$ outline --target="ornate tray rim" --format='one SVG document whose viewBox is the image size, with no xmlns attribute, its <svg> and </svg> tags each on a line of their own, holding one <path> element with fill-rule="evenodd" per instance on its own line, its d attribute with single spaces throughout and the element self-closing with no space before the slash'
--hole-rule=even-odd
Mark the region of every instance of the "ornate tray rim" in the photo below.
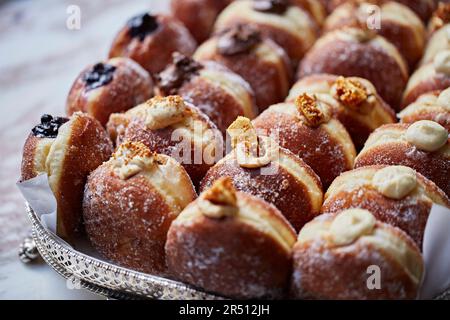
<svg viewBox="0 0 450 320">
<path fill-rule="evenodd" d="M 69 281 L 77 282 L 80 288 L 86 289 L 99 295 L 114 299 L 149 299 L 172 300 L 176 299 L 197 300 L 221 300 L 226 298 L 202 291 L 180 282 L 135 271 L 100 260 L 78 251 L 61 241 L 41 224 L 34 211 L 26 201 L 26 210 L 32 226 L 32 236 L 43 259 L 50 266 L 60 275 Z M 440 300 L 450 300 L 450 288 L 433 299 Z"/>
<path fill-rule="evenodd" d="M 119 299 L 141 299 L 145 298 L 167 300 L 179 299 L 202 300 L 215 300 L 224 298 L 198 290 L 186 284 L 172 280 L 135 271 L 103 261 L 80 252 L 61 241 L 43 226 L 28 203 L 25 203 L 28 217 L 32 225 L 32 237 L 44 261 L 53 268 L 56 272 L 69 281 L 79 284 L 79 287 L 110 298 Z"/>
</svg>

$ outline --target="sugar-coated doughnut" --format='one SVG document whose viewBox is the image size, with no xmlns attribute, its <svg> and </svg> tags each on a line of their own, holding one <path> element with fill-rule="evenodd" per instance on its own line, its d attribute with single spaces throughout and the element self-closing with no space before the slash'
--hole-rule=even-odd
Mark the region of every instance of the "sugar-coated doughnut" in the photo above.
<svg viewBox="0 0 450 320">
<path fill-rule="evenodd" d="M 355 161 L 355 168 L 372 165 L 399 165 L 408 166 L 414 169 L 432 181 L 445 192 L 447 196 L 450 196 L 450 182 L 448 178 L 450 174 L 450 146 L 448 138 L 448 131 L 443 127 L 437 123 L 429 120 L 422 120 L 412 123 L 389 124 L 382 126 L 373 132 L 366 142 L 365 146 L 358 155 Z"/>
<path fill-rule="evenodd" d="M 167 232 L 171 223 L 186 206 L 197 197 L 192 182 L 183 167 L 171 157 L 151 152 L 146 146 L 139 142 L 124 142 L 117 149 L 109 161 L 104 163 L 90 174 L 85 189 L 83 204 L 83 216 L 87 234 L 95 249 L 106 258 L 123 266 L 144 272 L 155 274 L 166 274 L 166 269 L 164 249 Z"/>
<path fill-rule="evenodd" d="M 131 59 L 118 57 L 110 59 L 105 62 L 100 62 L 90 66 L 83 70 L 74 82 L 68 96 L 66 106 L 66 111 L 69 116 L 78 111 L 85 112 L 97 119 L 102 125 L 106 125 L 111 113 L 123 112 L 149 99 L 153 96 L 153 83 L 147 71 Z"/>
<path fill-rule="evenodd" d="M 299 78 L 309 75 L 319 73 L 326 73 L 345 76 L 355 76 L 367 79 L 373 84 L 382 98 L 393 108 L 398 110 L 401 102 L 402 93 L 407 83 L 408 77 L 408 67 L 403 58 L 395 46 L 388 42 L 385 38 L 378 35 L 373 31 L 368 29 L 350 28 L 346 28 L 327 33 L 318 40 L 305 56 L 300 65 L 298 72 Z"/>
<path fill-rule="evenodd" d="M 172 53 L 177 51 L 186 55 L 191 55 L 195 50 L 196 46 L 196 42 L 183 24 L 179 21 L 171 16 L 159 14 L 144 13 L 131 18 L 119 32 L 113 42 L 110 49 L 109 54 L 109 58 L 124 56 L 132 59 L 139 63 L 142 67 L 152 74 L 159 72 L 171 61 Z"/>
<path fill-rule="evenodd" d="M 273 105 L 257 117 L 253 122 L 254 126 L 263 134 L 272 136 L 283 147 L 289 150 L 306 162 L 320 178 L 324 189 L 324 191 L 339 174 L 352 168 L 356 153 L 355 148 L 350 136 L 344 126 L 337 120 L 332 117 L 332 109 L 328 104 L 311 95 L 304 93 L 297 97 L 296 102 L 289 102 Z"/>
<path fill-rule="evenodd" d="M 332 107 L 333 116 L 337 118 L 345 127 L 349 133 L 357 150 L 362 148 L 370 133 L 381 125 L 396 122 L 396 116 L 394 111 L 384 101 L 378 94 L 374 86 L 366 79 L 355 77 L 345 77 L 326 74 L 315 74 L 303 78 L 296 82 L 290 91 L 286 101 L 293 102 L 301 93 L 307 93 L 315 96 L 317 99 L 326 103 Z"/>
<path fill-rule="evenodd" d="M 47 174 L 49 185 L 56 199 L 57 205 L 57 226 L 56 231 L 58 235 L 67 241 L 72 242 L 81 228 L 81 213 L 84 185 L 88 174 L 108 159 L 112 151 L 112 143 L 101 124 L 95 119 L 88 115 L 77 111 L 69 118 L 53 117 L 49 115 L 43 115 L 40 123 L 33 128 L 24 145 L 21 172 L 21 181 L 33 178 L 40 174 Z"/>
<path fill-rule="evenodd" d="M 258 113 L 254 93 L 250 86 L 244 79 L 221 64 L 211 61 L 198 62 L 193 59 L 175 52 L 172 63 L 156 76 L 157 82 L 157 88 L 156 93 L 160 95 L 180 95 L 187 101 L 193 104 L 206 114 L 218 127 L 224 134 L 227 127 L 239 116 L 244 116 L 253 119 Z"/>
<path fill-rule="evenodd" d="M 200 61 L 211 60 L 222 64 L 241 76 L 250 84 L 255 94 L 258 107 L 260 111 L 275 103 L 282 101 L 288 93 L 292 76 L 291 63 L 284 50 L 273 41 L 262 36 L 260 31 L 251 25 L 238 25 L 218 34 L 201 45 L 194 54 L 195 58 Z"/>
<path fill-rule="evenodd" d="M 277 209 L 261 199 L 242 192 L 237 192 L 230 179 L 224 178 L 217 181 L 211 188 L 204 191 L 197 200 L 187 206 L 173 222 L 167 235 L 166 254 L 168 268 L 174 277 L 206 291 L 233 298 L 281 298 L 286 291 L 291 269 L 291 250 L 295 240 L 295 232 Z"/>
<path fill-rule="evenodd" d="M 416 243 L 421 250 L 422 242 L 427 219 L 433 203 L 448 207 L 450 207 L 450 201 L 443 191 L 432 182 L 409 167 L 401 166 L 368 166 L 345 172 L 333 181 L 326 194 L 322 209 L 322 213 L 336 214 L 343 210 L 353 208 L 360 208 L 368 210 L 379 220 L 399 228 L 406 232 Z"/>
<path fill-rule="evenodd" d="M 301 231 L 293 250 L 293 274 L 291 284 L 291 293 L 293 298 L 306 299 L 355 299 L 359 300 L 372 299 L 415 299 L 417 295 L 424 271 L 424 262 L 419 250 L 413 241 L 401 230 L 384 223 L 377 221 L 369 211 L 360 209 L 345 210 L 334 216 L 326 215 L 321 215 L 306 225 Z"/>
<path fill-rule="evenodd" d="M 280 148 L 276 142 L 266 136 L 258 136 L 249 119 L 240 117 L 228 128 L 228 133 L 231 137 L 233 150 L 207 172 L 201 183 L 201 192 L 207 189 L 218 179 L 226 176 L 231 178 L 236 188 L 240 191 L 255 195 L 276 206 L 296 230 L 300 230 L 303 225 L 317 215 L 320 210 L 323 194 L 320 179 L 306 163 L 284 148 Z"/>
</svg>

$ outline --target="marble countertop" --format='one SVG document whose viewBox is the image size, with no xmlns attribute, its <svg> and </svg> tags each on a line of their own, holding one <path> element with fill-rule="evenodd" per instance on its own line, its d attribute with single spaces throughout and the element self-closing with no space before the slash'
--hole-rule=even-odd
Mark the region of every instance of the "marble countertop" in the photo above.
<svg viewBox="0 0 450 320">
<path fill-rule="evenodd" d="M 2 163 L 0 174 L 0 299 L 88 299 L 101 298 L 83 290 L 70 290 L 66 285 L 66 281 L 42 262 L 25 265 L 18 260 L 17 249 L 23 238 L 29 231 L 30 226 L 25 213 L 23 200 L 15 185 L 20 173 L 21 149 L 31 127 L 37 123 L 43 113 L 64 114 L 65 99 L 73 80 L 86 65 L 105 59 L 110 44 L 115 34 L 130 16 L 150 9 L 159 12 L 167 10 L 168 0 L 134 0 L 130 1 L 108 0 L 98 0 L 94 1 L 82 0 L 0 1 L 0 80 L 0 139 L 1 143 L 0 156 Z M 69 30 L 66 23 L 71 14 L 67 12 L 70 5 L 77 5 L 81 12 L 80 29 Z"/>
</svg>

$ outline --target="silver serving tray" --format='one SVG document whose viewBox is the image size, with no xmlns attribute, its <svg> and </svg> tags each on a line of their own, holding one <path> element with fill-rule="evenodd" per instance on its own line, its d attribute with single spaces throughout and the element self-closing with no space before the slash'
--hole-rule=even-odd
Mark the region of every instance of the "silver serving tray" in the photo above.
<svg viewBox="0 0 450 320">
<path fill-rule="evenodd" d="M 131 270 L 95 258 L 76 250 L 59 239 L 52 233 L 43 227 L 32 208 L 26 203 L 26 210 L 32 225 L 32 237 L 43 260 L 62 276 L 80 287 L 109 298 L 116 299 L 132 299 L 191 300 L 216 300 L 225 298 L 199 290 L 180 282 Z M 434 299 L 441 300 L 450 300 L 450 288 Z"/>
<path fill-rule="evenodd" d="M 221 297 L 198 290 L 183 283 L 160 277 L 142 273 L 118 266 L 92 257 L 76 250 L 59 239 L 44 227 L 30 206 L 26 203 L 26 210 L 32 225 L 32 236 L 38 250 L 44 261 L 62 276 L 81 288 L 86 289 L 100 295 L 115 299 L 154 299 L 171 300 L 176 299 L 201 300 L 224 299 Z"/>
</svg>

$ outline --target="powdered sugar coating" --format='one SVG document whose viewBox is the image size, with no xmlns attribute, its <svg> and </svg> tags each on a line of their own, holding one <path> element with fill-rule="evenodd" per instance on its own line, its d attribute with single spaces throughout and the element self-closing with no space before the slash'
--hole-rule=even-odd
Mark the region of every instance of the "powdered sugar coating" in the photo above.
<svg viewBox="0 0 450 320">
<path fill-rule="evenodd" d="M 87 234 L 91 242 L 97 251 L 107 258 L 119 264 L 136 270 L 153 274 L 166 274 L 164 246 L 167 232 L 172 221 L 182 208 L 175 211 L 164 196 L 164 193 L 156 188 L 145 174 L 138 174 L 125 180 L 121 179 L 115 174 L 112 162 L 106 162 L 92 173 L 89 177 L 85 189 L 83 204 L 83 216 Z M 192 185 L 178 185 L 171 188 L 180 188 L 191 189 L 192 196 L 191 200 L 195 199 L 195 192 Z"/>
<path fill-rule="evenodd" d="M 212 219 L 200 214 L 195 216 L 188 220 L 175 220 L 170 228 L 166 245 L 167 263 L 174 277 L 178 279 L 211 292 L 234 298 L 278 298 L 282 297 L 288 284 L 291 261 L 290 253 L 271 237 L 242 220 L 230 216 L 219 219 Z M 263 201 L 238 192 L 238 199 L 247 203 L 249 207 L 253 205 L 259 209 L 268 210 L 268 214 L 279 216 L 280 214 L 276 208 L 266 204 L 262 205 Z M 198 210 L 194 201 L 186 210 Z M 284 222 L 285 229 L 288 223 Z"/>
</svg>

